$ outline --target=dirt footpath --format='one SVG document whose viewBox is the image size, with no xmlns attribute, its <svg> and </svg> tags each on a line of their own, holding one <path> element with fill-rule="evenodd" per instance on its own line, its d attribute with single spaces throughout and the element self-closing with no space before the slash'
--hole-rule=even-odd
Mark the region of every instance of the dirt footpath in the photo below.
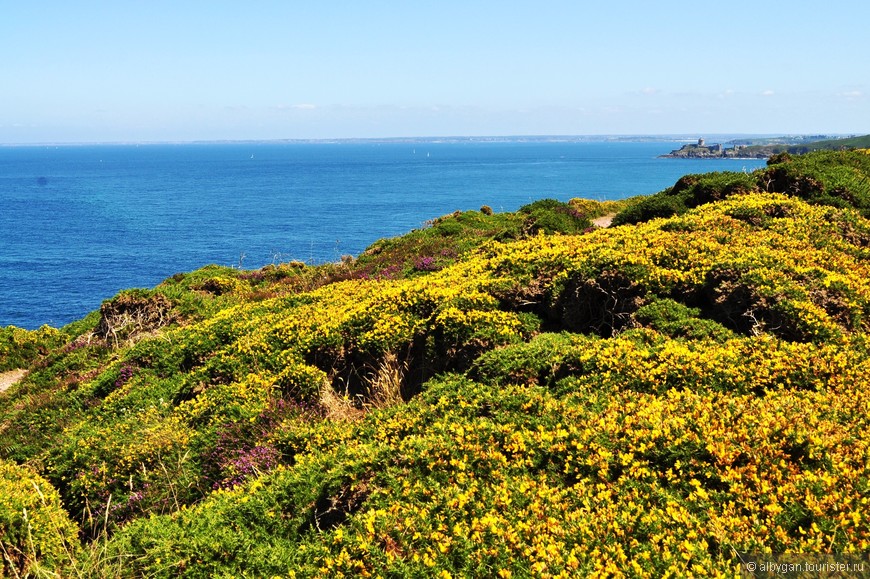
<svg viewBox="0 0 870 579">
<path fill-rule="evenodd" d="M 4 391 L 16 383 L 24 377 L 27 370 L 19 369 L 9 371 L 0 373 L 0 392 Z"/>
<path fill-rule="evenodd" d="M 598 218 L 592 220 L 592 224 L 597 227 L 605 228 L 610 226 L 614 217 L 615 217 L 616 213 L 610 213 L 605 215 Z"/>
</svg>

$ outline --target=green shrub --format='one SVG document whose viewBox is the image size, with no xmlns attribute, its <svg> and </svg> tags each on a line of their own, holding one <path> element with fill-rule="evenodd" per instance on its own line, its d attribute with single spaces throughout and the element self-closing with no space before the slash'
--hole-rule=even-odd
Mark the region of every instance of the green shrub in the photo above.
<svg viewBox="0 0 870 579">
<path fill-rule="evenodd" d="M 704 204 L 724 199 L 733 195 L 751 192 L 757 190 L 757 185 L 753 176 L 745 173 L 727 172 L 712 172 L 714 173 L 688 175 L 679 179 L 674 186 L 630 205 L 617 214 L 613 221 L 613 225 L 633 224 L 647 221 L 655 218 L 668 217 L 684 213 L 689 209 Z"/>
<path fill-rule="evenodd" d="M 628 224 L 634 224 L 651 220 L 657 218 L 664 218 L 683 213 L 688 209 L 683 198 L 672 196 L 665 196 L 660 193 L 656 195 L 646 198 L 618 213 L 614 218 L 612 222 L 613 226 Z"/>
<path fill-rule="evenodd" d="M 631 203 L 615 216 L 613 225 L 634 224 L 657 218 L 681 214 L 694 207 L 727 198 L 733 195 L 760 190 L 796 196 L 811 203 L 842 208 L 852 207 L 859 210 L 865 217 L 870 216 L 870 156 L 857 151 L 819 151 L 801 155 L 777 154 L 769 159 L 767 168 L 753 173 L 733 172 L 721 172 L 687 175 L 679 179 L 673 187 Z"/>
<path fill-rule="evenodd" d="M 570 353 L 590 343 L 592 339 L 581 335 L 567 333 L 542 333 L 529 342 L 487 352 L 478 358 L 472 371 L 473 376 L 487 383 L 502 385 L 511 383 L 520 384 L 537 384 L 544 385 L 551 382 L 554 377 L 563 377 L 563 366 Z"/>
<path fill-rule="evenodd" d="M 659 299 L 640 308 L 634 313 L 633 318 L 637 324 L 654 329 L 659 332 L 668 336 L 677 338 L 700 339 L 711 338 L 719 341 L 723 341 L 736 337 L 735 334 L 720 324 L 712 320 L 700 318 L 700 310 L 696 308 L 690 308 L 680 303 L 670 299 Z"/>
<path fill-rule="evenodd" d="M 546 234 L 552 234 L 556 233 L 567 234 L 579 233 L 592 226 L 591 221 L 584 215 L 570 204 L 553 199 L 543 199 L 521 207 L 517 212 L 525 216 L 525 231 L 535 234 L 540 232 Z"/>
<path fill-rule="evenodd" d="M 856 151 L 822 151 L 793 157 L 788 160 L 772 159 L 769 167 L 757 175 L 759 186 L 768 191 L 780 192 L 799 197 L 811 203 L 839 207 L 852 207 L 860 211 L 865 217 L 870 216 L 870 156 Z"/>
<path fill-rule="evenodd" d="M 62 346 L 69 339 L 68 335 L 58 329 L 47 326 L 31 331 L 13 326 L 0 328 L 0 372 L 18 368 L 25 368 L 39 358 Z"/>
</svg>

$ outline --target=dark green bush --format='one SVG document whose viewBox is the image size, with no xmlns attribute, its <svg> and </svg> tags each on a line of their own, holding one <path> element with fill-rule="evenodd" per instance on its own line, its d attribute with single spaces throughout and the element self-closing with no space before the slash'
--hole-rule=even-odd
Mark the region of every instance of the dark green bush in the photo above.
<svg viewBox="0 0 870 579">
<path fill-rule="evenodd" d="M 668 336 L 676 338 L 699 339 L 711 338 L 721 342 L 736 337 L 734 333 L 715 321 L 701 318 L 699 309 L 689 307 L 670 299 L 659 299 L 638 309 L 633 316 L 636 323 L 643 326 L 648 327 Z"/>
<path fill-rule="evenodd" d="M 531 233 L 543 232 L 545 234 L 552 234 L 556 233 L 567 234 L 579 233 L 592 226 L 591 221 L 575 208 L 569 204 L 553 199 L 543 199 L 521 207 L 518 212 L 525 216 L 525 229 Z"/>
<path fill-rule="evenodd" d="M 567 374 L 566 363 L 571 354 L 593 340 L 580 334 L 562 333 L 542 333 L 529 342 L 487 352 L 478 358 L 472 371 L 472 375 L 485 383 L 503 385 L 512 383 L 521 384 L 536 384 L 545 385 Z"/>
<path fill-rule="evenodd" d="M 620 212 L 615 216 L 612 222 L 613 226 L 638 223 L 648 221 L 652 219 L 668 217 L 678 214 L 684 213 L 688 209 L 683 199 L 675 196 L 663 196 L 660 192 L 659 194 L 646 198 L 636 204 L 631 206 Z"/>
<path fill-rule="evenodd" d="M 805 155 L 792 157 L 788 159 L 772 158 L 768 168 L 758 174 L 757 179 L 760 187 L 768 191 L 779 192 L 799 197 L 811 203 L 839 207 L 852 207 L 860 211 L 865 217 L 870 216 L 870 155 L 852 151 L 821 151 Z"/>
<path fill-rule="evenodd" d="M 613 225 L 633 224 L 647 221 L 656 218 L 668 217 L 681 214 L 694 207 L 727 198 L 733 195 L 751 192 L 758 188 L 753 176 L 745 173 L 727 172 L 715 172 L 705 174 L 687 175 L 678 180 L 673 187 L 641 200 L 618 213 L 613 221 Z"/>
</svg>

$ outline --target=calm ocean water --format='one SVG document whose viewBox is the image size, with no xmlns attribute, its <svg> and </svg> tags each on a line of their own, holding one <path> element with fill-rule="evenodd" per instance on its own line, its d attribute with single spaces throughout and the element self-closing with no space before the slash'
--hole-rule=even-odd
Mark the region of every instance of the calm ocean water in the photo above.
<svg viewBox="0 0 870 579">
<path fill-rule="evenodd" d="M 676 147 L 674 142 L 488 143 L 451 143 L 221 144 L 0 147 L 0 326 L 13 325 L 32 329 L 44 324 L 60 326 L 79 318 L 125 287 L 151 287 L 172 274 L 213 263 L 251 268 L 293 259 L 314 263 L 338 260 L 342 254 L 357 254 L 379 238 L 398 235 L 421 226 L 425 220 L 455 211 L 489 205 L 496 211 L 511 211 L 540 197 L 614 199 L 660 191 L 687 173 L 751 169 L 764 165 L 764 161 L 656 159 Z"/>
</svg>

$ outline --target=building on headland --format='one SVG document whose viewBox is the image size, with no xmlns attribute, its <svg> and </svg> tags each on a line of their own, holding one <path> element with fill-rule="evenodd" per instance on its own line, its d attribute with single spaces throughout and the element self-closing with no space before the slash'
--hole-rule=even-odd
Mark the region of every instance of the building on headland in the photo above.
<svg viewBox="0 0 870 579">
<path fill-rule="evenodd" d="M 737 145 L 731 148 L 726 148 L 720 143 L 707 145 L 705 139 L 702 137 L 698 139 L 697 144 L 692 143 L 684 145 L 679 149 L 673 151 L 663 157 L 701 158 L 733 157 L 738 156 L 741 146 Z"/>
</svg>

